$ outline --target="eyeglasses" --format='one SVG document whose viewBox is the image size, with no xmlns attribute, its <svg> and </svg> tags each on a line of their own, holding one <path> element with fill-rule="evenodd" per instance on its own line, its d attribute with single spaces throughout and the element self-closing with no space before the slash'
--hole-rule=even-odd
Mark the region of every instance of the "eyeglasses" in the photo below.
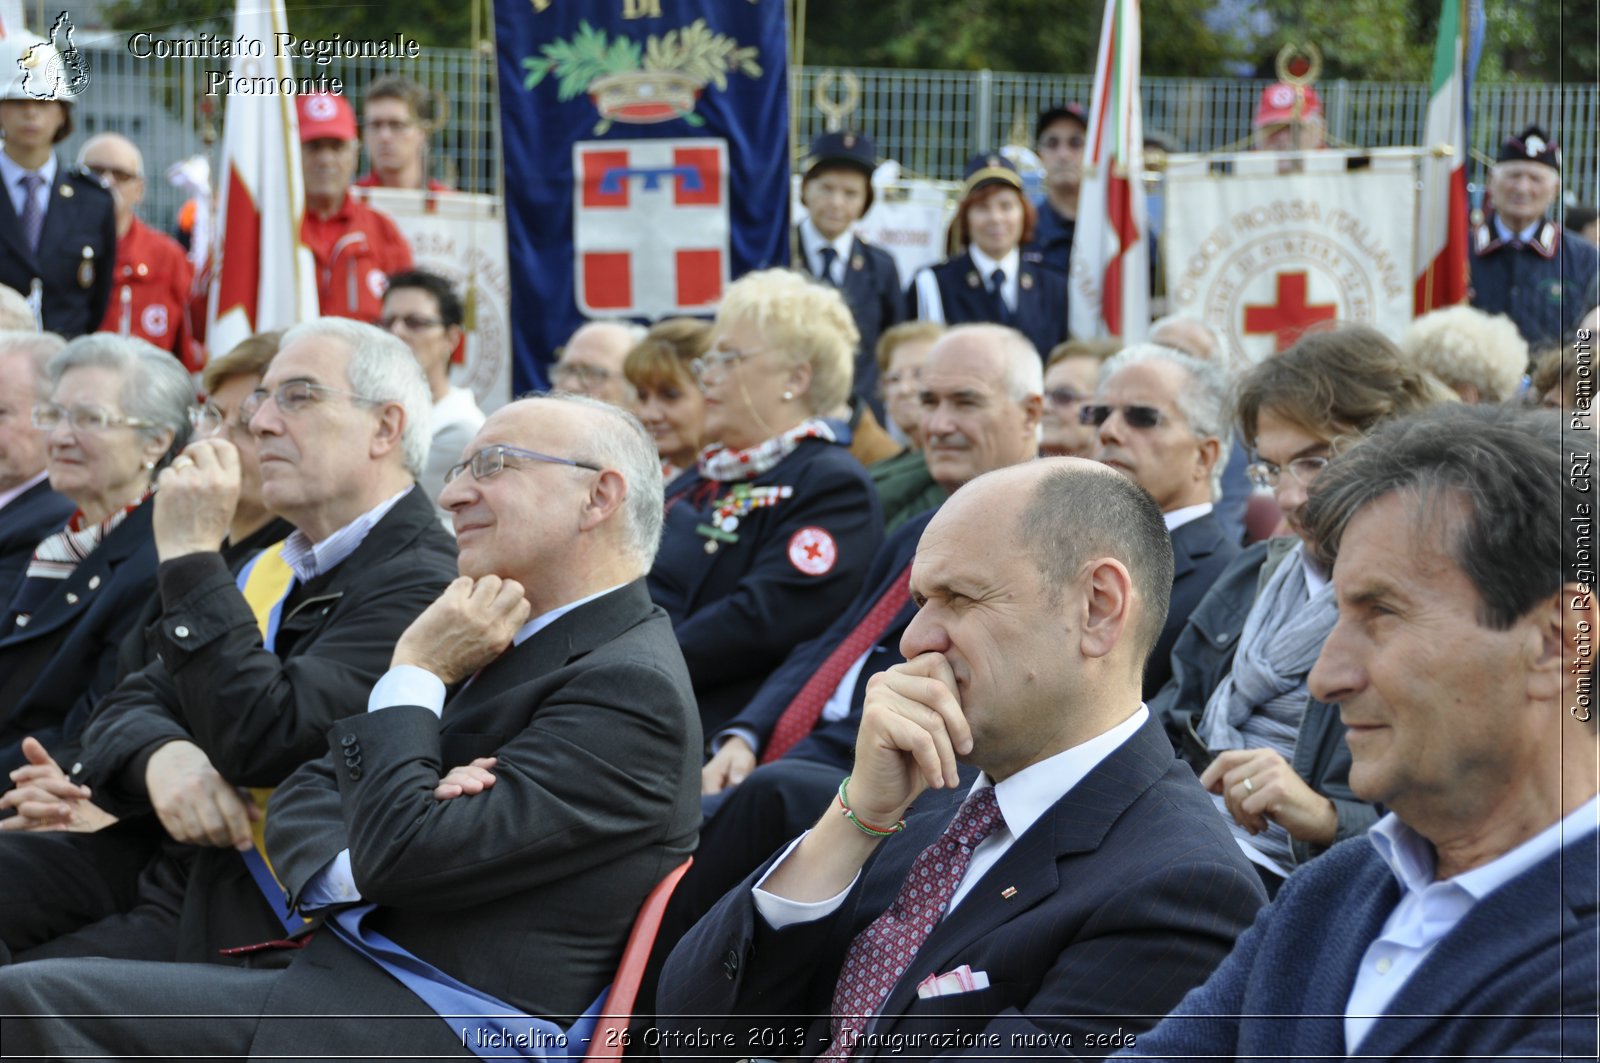
<svg viewBox="0 0 1600 1063">
<path fill-rule="evenodd" d="M 733 349 L 712 349 L 702 356 L 691 361 L 690 369 L 697 379 L 702 379 L 713 368 L 724 371 L 732 364 L 739 363 L 761 352 L 746 352 Z"/>
<path fill-rule="evenodd" d="M 441 318 L 407 314 L 403 315 L 384 316 L 379 320 L 380 327 L 387 331 L 393 331 L 395 324 L 403 325 L 407 332 L 419 332 L 423 330 L 443 325 L 444 321 Z"/>
<path fill-rule="evenodd" d="M 126 183 L 142 179 L 142 175 L 113 166 L 90 164 L 84 164 L 84 169 L 103 179 L 108 179 L 119 184 Z"/>
<path fill-rule="evenodd" d="M 222 409 L 210 400 L 189 409 L 189 420 L 197 438 L 208 438 L 225 431 L 230 434 L 246 432 L 248 428 L 248 419 L 238 415 L 230 422 Z"/>
<path fill-rule="evenodd" d="M 1262 488 L 1277 488 L 1282 474 L 1285 470 L 1302 486 L 1308 486 L 1312 481 L 1328 464 L 1331 459 L 1325 455 L 1300 457 L 1292 460 L 1285 466 L 1281 467 L 1269 461 L 1259 460 L 1247 466 L 1245 471 L 1248 479 L 1254 486 Z"/>
<path fill-rule="evenodd" d="M 349 391 L 304 380 L 291 380 L 279 386 L 273 391 L 259 388 L 251 392 L 240 405 L 239 419 L 247 425 L 270 397 L 282 413 L 289 414 L 298 413 L 317 400 L 318 394 L 343 395 L 355 402 L 366 405 L 380 405 L 381 401 L 368 398 Z"/>
<path fill-rule="evenodd" d="M 467 462 L 456 464 L 445 473 L 445 483 L 451 483 L 464 472 L 470 469 L 475 480 L 484 480 L 499 474 L 506 466 L 506 458 L 576 467 L 592 471 L 601 471 L 601 467 L 595 464 L 552 456 L 502 445 L 492 445 L 475 452 Z"/>
<path fill-rule="evenodd" d="M 1086 401 L 1093 396 L 1069 387 L 1058 387 L 1050 389 L 1045 392 L 1045 397 L 1052 406 L 1058 409 L 1066 408 Z"/>
<path fill-rule="evenodd" d="M 552 370 L 552 381 L 559 383 L 566 382 L 592 386 L 605 384 L 613 375 L 608 369 L 581 364 L 568 364 L 558 363 Z"/>
<path fill-rule="evenodd" d="M 1147 430 L 1155 428 L 1162 424 L 1166 418 L 1162 411 L 1154 407 L 1145 405 L 1135 405 L 1116 406 L 1104 404 L 1084 405 L 1079 413 L 1080 423 L 1097 427 L 1102 426 L 1114 412 L 1120 409 L 1128 426 L 1138 430 Z"/>
<path fill-rule="evenodd" d="M 1045 149 L 1052 149 L 1060 147 L 1069 147 L 1075 149 L 1082 149 L 1086 143 L 1086 138 L 1082 135 L 1075 134 L 1066 136 L 1047 136 L 1040 139 L 1039 146 Z"/>
<path fill-rule="evenodd" d="M 54 403 L 43 403 L 33 406 L 31 416 L 32 424 L 39 429 L 53 430 L 65 419 L 73 429 L 88 431 L 101 431 L 114 427 L 153 427 L 153 422 L 131 417 L 112 414 L 103 408 L 95 406 L 74 406 L 69 409 Z"/>
</svg>

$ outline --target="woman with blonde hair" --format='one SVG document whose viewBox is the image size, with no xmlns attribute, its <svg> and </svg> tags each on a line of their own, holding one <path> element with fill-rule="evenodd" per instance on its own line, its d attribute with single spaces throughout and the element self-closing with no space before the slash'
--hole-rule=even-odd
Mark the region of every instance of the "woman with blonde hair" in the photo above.
<svg viewBox="0 0 1600 1063">
<path fill-rule="evenodd" d="M 716 442 L 701 452 L 694 468 L 669 485 L 662 545 L 649 579 L 652 596 L 671 616 L 693 681 L 706 735 L 735 714 L 795 645 L 821 633 L 854 596 L 882 537 L 882 522 L 868 476 L 848 451 L 844 426 L 825 417 L 848 397 L 858 332 L 839 292 L 786 269 L 747 274 L 727 290 L 716 318 L 709 351 L 694 364 L 704 397 L 706 437 Z"/>
</svg>

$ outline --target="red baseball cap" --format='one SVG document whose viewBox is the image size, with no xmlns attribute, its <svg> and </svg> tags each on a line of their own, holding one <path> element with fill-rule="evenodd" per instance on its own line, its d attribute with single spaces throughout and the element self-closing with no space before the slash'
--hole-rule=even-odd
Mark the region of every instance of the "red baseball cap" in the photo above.
<svg viewBox="0 0 1600 1063">
<path fill-rule="evenodd" d="M 357 139 L 357 128 L 353 108 L 343 96 L 325 93 L 298 95 L 296 101 L 301 143 L 322 139 L 335 139 L 348 141 Z"/>
<path fill-rule="evenodd" d="M 1294 111 L 1296 92 L 1295 86 L 1280 82 L 1264 88 L 1252 125 L 1257 127 L 1290 122 L 1295 119 Z M 1321 118 L 1322 112 L 1320 101 L 1313 87 L 1307 86 L 1302 89 L 1304 96 L 1300 119 Z"/>
</svg>

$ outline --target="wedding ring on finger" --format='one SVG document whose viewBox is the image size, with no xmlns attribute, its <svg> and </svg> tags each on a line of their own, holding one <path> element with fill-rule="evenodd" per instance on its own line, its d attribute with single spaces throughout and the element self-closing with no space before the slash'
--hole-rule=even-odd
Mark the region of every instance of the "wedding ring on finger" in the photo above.
<svg viewBox="0 0 1600 1063">
<path fill-rule="evenodd" d="M 1252 794 L 1255 789 L 1252 778 L 1248 777 L 1242 782 L 1247 794 Z"/>
</svg>

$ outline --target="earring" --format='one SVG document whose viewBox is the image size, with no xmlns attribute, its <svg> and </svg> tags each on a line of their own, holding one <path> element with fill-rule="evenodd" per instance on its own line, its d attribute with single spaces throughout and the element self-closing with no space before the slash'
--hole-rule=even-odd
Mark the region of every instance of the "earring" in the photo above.
<svg viewBox="0 0 1600 1063">
<path fill-rule="evenodd" d="M 794 397 L 794 393 L 790 390 L 786 389 L 783 393 L 783 397 L 784 401 L 792 401 Z"/>
<path fill-rule="evenodd" d="M 150 471 L 154 469 L 155 463 L 154 461 L 146 461 L 143 466 L 146 471 Z"/>
</svg>

